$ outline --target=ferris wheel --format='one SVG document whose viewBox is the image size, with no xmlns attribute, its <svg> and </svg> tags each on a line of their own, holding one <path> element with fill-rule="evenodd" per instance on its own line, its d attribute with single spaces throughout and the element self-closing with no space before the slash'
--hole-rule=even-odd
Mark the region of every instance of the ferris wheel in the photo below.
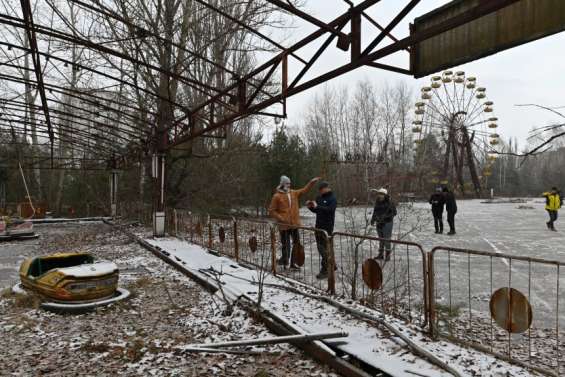
<svg viewBox="0 0 565 377">
<path fill-rule="evenodd" d="M 492 166 L 497 156 L 496 149 L 499 144 L 498 119 L 493 114 L 493 102 L 487 99 L 486 88 L 478 86 L 476 77 L 468 76 L 462 71 L 444 71 L 441 75 L 433 76 L 430 85 L 421 88 L 421 97 L 415 105 L 415 119 L 413 123 L 414 142 L 417 154 L 432 154 L 436 156 L 429 173 L 431 183 L 451 184 L 463 194 L 474 191 L 476 195 L 481 196 L 487 179 L 492 173 Z"/>
</svg>

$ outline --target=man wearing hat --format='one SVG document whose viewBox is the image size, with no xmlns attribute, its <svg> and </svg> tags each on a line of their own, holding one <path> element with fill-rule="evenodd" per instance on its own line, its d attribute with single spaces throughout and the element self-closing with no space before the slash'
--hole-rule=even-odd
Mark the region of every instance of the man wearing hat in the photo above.
<svg viewBox="0 0 565 377">
<path fill-rule="evenodd" d="M 291 179 L 284 175 L 280 177 L 280 182 L 272 199 L 269 208 L 269 216 L 273 218 L 278 223 L 282 249 L 282 254 L 277 263 L 278 265 L 287 266 L 289 262 L 291 247 L 291 238 L 293 245 L 299 244 L 299 235 L 297 226 L 301 226 L 299 214 L 299 201 L 301 196 L 309 191 L 320 179 L 319 177 L 313 179 L 303 188 L 296 190 L 291 189 Z M 291 268 L 299 268 L 290 260 Z"/>
<path fill-rule="evenodd" d="M 386 240 L 391 240 L 393 229 L 393 220 L 397 213 L 396 208 L 389 195 L 387 190 L 385 188 L 381 188 L 376 191 L 376 199 L 371 220 L 371 225 L 376 225 L 377 232 L 379 238 L 384 240 L 379 242 L 379 253 L 376 259 L 381 259 L 385 258 L 389 262 L 392 249 L 390 241 L 383 241 Z M 384 253 L 386 250 L 386 258 Z"/>
<path fill-rule="evenodd" d="M 321 181 L 318 186 L 319 194 L 314 201 L 307 201 L 306 204 L 310 211 L 316 214 L 316 219 L 315 228 L 323 230 L 330 236 L 332 235 L 335 221 L 335 213 L 337 205 L 337 200 L 330 187 L 329 183 L 325 181 Z M 321 258 L 321 268 L 319 273 L 316 277 L 319 279 L 324 279 L 328 277 L 328 262 L 327 247 L 328 238 L 321 232 L 316 232 L 316 240 L 317 248 Z"/>
</svg>

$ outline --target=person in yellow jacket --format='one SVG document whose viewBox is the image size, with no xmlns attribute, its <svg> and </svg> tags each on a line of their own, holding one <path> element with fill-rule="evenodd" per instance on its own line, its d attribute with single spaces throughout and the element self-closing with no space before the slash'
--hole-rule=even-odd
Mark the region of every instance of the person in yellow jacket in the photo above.
<svg viewBox="0 0 565 377">
<path fill-rule="evenodd" d="M 299 242 L 299 236 L 297 226 L 301 226 L 299 215 L 300 201 L 300 197 L 312 189 L 312 188 L 321 178 L 317 177 L 312 179 L 305 187 L 295 190 L 291 188 L 291 179 L 283 175 L 281 177 L 275 193 L 272 198 L 269 209 L 269 216 L 275 220 L 278 224 L 280 235 L 282 250 L 282 255 L 277 264 L 287 267 L 291 255 L 291 238 L 293 245 Z M 291 257 L 291 268 L 296 269 L 294 262 Z"/>
<path fill-rule="evenodd" d="M 552 187 L 551 191 L 543 193 L 543 195 L 546 199 L 546 203 L 545 208 L 549 215 L 549 220 L 546 224 L 548 228 L 553 231 L 556 231 L 554 224 L 558 217 L 558 211 L 562 205 L 562 199 L 560 191 L 556 187 Z"/>
</svg>

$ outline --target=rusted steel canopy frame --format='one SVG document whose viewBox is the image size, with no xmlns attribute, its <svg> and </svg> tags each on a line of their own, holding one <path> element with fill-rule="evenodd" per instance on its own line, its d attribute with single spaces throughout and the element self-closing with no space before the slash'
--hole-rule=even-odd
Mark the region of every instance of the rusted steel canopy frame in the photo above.
<svg viewBox="0 0 565 377">
<path fill-rule="evenodd" d="M 371 52 L 386 36 L 389 33 L 407 16 L 409 12 L 413 10 L 413 8 L 419 4 L 421 0 L 411 0 L 393 19 L 385 28 L 366 48 L 361 55 L 365 56 Z"/>
<path fill-rule="evenodd" d="M 40 55 L 46 57 L 46 61 L 52 59 L 72 66 L 81 69 L 91 72 L 103 77 L 120 83 L 141 91 L 144 93 L 163 100 L 168 101 L 174 105 L 186 111 L 189 111 L 188 108 L 184 108 L 184 106 L 180 104 L 160 96 L 156 93 L 132 83 L 115 76 L 111 75 L 78 63 L 74 63 L 71 61 L 66 59 L 60 58 L 54 55 L 42 52 L 36 52 Z M 32 52 L 31 49 L 27 49 L 24 47 L 4 42 L 0 42 L 0 45 L 6 45 L 10 47 L 26 51 Z M 135 109 L 138 111 L 140 109 Z"/>
<path fill-rule="evenodd" d="M 109 159 L 85 159 L 69 157 L 70 158 L 58 157 L 54 157 L 54 161 L 66 161 L 63 163 L 56 164 L 47 168 L 47 169 L 52 170 L 60 170 L 69 168 L 69 165 L 73 165 L 70 168 L 73 170 L 109 170 Z M 46 169 L 46 167 L 42 167 L 41 164 L 51 159 L 49 158 L 40 158 L 34 157 L 33 160 L 35 161 L 25 162 L 25 160 L 21 163 L 21 167 L 25 169 Z M 103 167 L 99 164 L 90 164 L 86 166 L 83 164 L 86 162 L 99 162 L 104 161 Z M 1 160 L 0 164 L 10 161 L 8 160 Z M 75 167 L 74 164 L 81 164 L 80 168 Z M 19 168 L 19 164 L 18 166 L 15 168 Z"/>
<path fill-rule="evenodd" d="M 252 33 L 267 41 L 276 47 L 284 51 L 285 47 L 281 45 L 267 36 L 251 27 L 240 21 L 223 11 L 219 8 L 208 3 L 202 0 L 194 0 L 198 3 L 210 9 L 233 22 Z M 295 54 L 290 54 L 295 58 L 305 64 L 306 62 L 300 57 Z"/>
<path fill-rule="evenodd" d="M 219 89 L 196 80 L 191 79 L 146 62 L 142 61 L 127 54 L 82 38 L 77 37 L 71 34 L 61 32 L 61 31 L 43 26 L 34 25 L 32 30 L 38 33 L 78 45 L 128 61 L 161 73 L 178 80 L 187 85 L 194 85 L 195 90 L 199 90 L 206 95 L 208 93 L 199 87 L 218 93 Z M 0 14 L 0 24 L 4 24 L 15 27 L 25 29 L 21 19 L 4 14 Z"/>
<path fill-rule="evenodd" d="M 336 30 L 331 26 L 316 18 L 302 11 L 291 5 L 280 0 L 265 0 L 268 2 L 290 13 L 295 15 L 325 31 L 334 34 L 334 35 L 344 39 L 349 39 L 349 36 L 342 32 Z"/>
<path fill-rule="evenodd" d="M 108 106 L 96 101 L 96 100 L 104 102 L 108 101 L 108 99 L 78 90 L 75 90 L 65 87 L 48 83 L 44 85 L 49 92 L 54 92 L 59 94 L 68 96 L 96 106 L 104 109 L 130 118 L 134 120 L 144 122 L 142 123 L 147 123 L 146 121 L 131 114 Z M 33 87 L 36 87 L 36 83 L 30 80 L 26 80 L 22 78 L 4 74 L 0 74 L 0 79 L 22 84 L 27 84 Z M 48 101 L 53 101 L 58 103 L 62 102 L 48 97 Z M 134 110 L 139 111 L 134 108 L 130 108 Z M 71 93 L 79 93 L 77 94 L 73 94 Z M 107 119 L 113 119 L 112 117 Z"/>
<path fill-rule="evenodd" d="M 108 154 L 109 156 L 115 154 L 116 151 L 114 150 L 99 146 L 93 146 L 89 144 L 80 143 L 75 140 L 60 139 L 62 141 L 71 145 L 83 148 L 78 151 L 83 152 L 89 151 L 89 153 L 98 154 Z M 29 133 L 26 128 L 11 124 L 5 123 L 4 124 L 0 123 L 0 126 L 8 127 L 13 129 L 16 134 L 28 137 Z M 47 130 L 37 130 L 36 132 L 40 134 L 47 134 Z M 51 146 L 50 142 L 48 145 Z"/>
<path fill-rule="evenodd" d="M 66 116 L 69 118 L 75 118 L 101 125 L 111 131 L 115 131 L 126 134 L 131 137 L 136 138 L 140 138 L 140 135 L 135 133 L 135 129 L 125 129 L 117 128 L 105 123 L 97 121 L 92 121 L 91 118 L 88 118 L 57 109 L 51 109 L 51 113 Z M 26 106 L 38 110 L 42 107 L 35 104 L 31 106 L 23 101 L 9 100 L 4 100 L 0 98 L 0 104 L 4 102 L 4 107 L 14 111 L 22 112 L 27 110 L 21 106 Z M 97 117 L 102 117 L 99 112 L 93 112 L 77 106 L 66 104 L 60 101 L 49 99 L 50 102 L 55 102 L 55 103 L 67 106 Z M 107 119 L 120 124 L 116 119 L 105 117 Z M 91 125 L 75 122 L 77 124 L 87 125 L 89 127 Z M 10 106 L 6 106 L 6 104 L 13 105 L 14 107 Z"/>
<path fill-rule="evenodd" d="M 303 76 L 305 75 L 312 66 L 327 48 L 335 38 L 337 35 L 332 33 L 320 47 L 308 62 L 294 79 L 292 83 L 288 86 L 291 88 L 295 87 Z M 347 21 L 343 21 L 335 30 L 340 30 L 346 25 Z"/>
<path fill-rule="evenodd" d="M 134 129 L 129 128 L 127 129 L 116 128 L 108 124 L 101 122 L 95 122 L 103 125 L 110 130 L 118 131 L 132 137 L 137 138 L 144 140 L 139 133 L 136 134 Z M 113 122 L 119 123 L 116 119 L 104 116 L 104 117 L 98 112 L 89 111 L 77 106 L 71 105 L 66 105 L 71 108 L 79 110 L 88 114 L 107 119 Z M 8 107 L 14 111 L 26 111 L 20 107 L 25 106 L 30 106 L 22 101 L 8 100 L 4 100 L 0 99 L 0 103 L 4 102 L 11 105 L 15 105 L 19 106 L 18 108 L 12 107 Z M 76 118 L 88 121 L 92 119 L 81 116 L 74 114 L 69 113 L 58 109 L 53 109 L 50 111 L 54 114 L 58 114 Z M 50 102 L 52 102 L 63 105 L 65 103 L 60 101 L 49 99 Z M 30 107 L 36 110 L 41 109 L 41 106 L 35 104 Z M 41 122 L 36 125 L 41 126 Z"/>
<path fill-rule="evenodd" d="M 296 43 L 285 51 L 277 55 L 247 74 L 239 78 L 244 81 L 248 81 L 255 76 L 275 64 L 282 59 L 285 54 L 288 54 L 298 50 L 304 47 L 326 33 L 326 29 L 319 29 Z M 330 27 L 334 29 L 343 23 L 348 21 L 351 16 L 351 12 L 360 12 L 381 1 L 379 0 L 366 0 L 359 4 L 327 24 Z M 196 113 L 207 106 L 211 103 L 216 101 L 221 97 L 230 95 L 230 92 L 237 88 L 238 83 L 234 83 L 221 90 L 220 93 L 213 95 L 207 100 L 196 106 L 192 109 L 194 113 Z M 280 95 L 277 96 L 266 100 L 271 104 L 281 101 L 281 97 Z M 176 121 L 179 122 L 187 118 L 186 116 Z M 234 118 L 238 118 L 240 116 L 236 114 Z"/>
<path fill-rule="evenodd" d="M 48 28 L 42 26 L 36 27 L 39 33 L 65 40 L 71 43 L 79 44 L 87 48 L 101 52 L 107 52 L 107 50 L 115 51 L 108 48 L 83 39 L 78 39 L 71 35 L 63 33 L 54 29 Z M 152 65 L 145 62 L 140 63 L 140 60 L 129 57 L 117 56 L 118 57 L 131 62 L 135 64 L 139 64 L 152 69 L 171 73 L 169 75 L 179 79 L 181 81 L 188 86 L 208 96 L 209 93 L 198 86 L 202 86 L 209 90 L 218 91 L 220 90 L 198 81 L 175 74 Z M 22 28 L 25 27 L 17 22 L 21 22 L 21 20 L 7 15 L 0 14 L 0 20 L 0 24 L 5 24 L 16 27 Z M 164 100 L 173 104 L 187 114 L 190 114 L 190 110 L 184 106 L 168 99 L 164 99 Z M 74 63 L 71 64 L 82 67 L 94 73 L 103 74 L 91 68 Z M 134 84 L 128 83 L 127 85 L 143 90 L 144 89 Z M 215 102 L 228 106 L 219 100 Z M 7 18 L 11 21 L 1 20 L 3 18 Z M 206 119 L 199 115 L 195 115 L 199 118 Z M 58 58 L 52 55 L 46 54 L 56 59 Z M 119 81 L 119 79 L 112 77 L 113 80 Z M 125 55 L 117 51 L 116 54 Z M 153 93 L 151 95 L 158 96 L 157 94 Z"/>
<path fill-rule="evenodd" d="M 153 37 L 162 42 L 169 42 L 172 46 L 208 63 L 232 75 L 236 75 L 236 72 L 214 61 L 195 51 L 186 48 L 186 47 L 172 41 L 168 41 L 159 35 L 147 29 L 142 28 L 134 24 L 110 9 L 104 6 L 99 1 L 94 0 L 100 8 L 94 7 L 79 0 L 67 0 L 96 13 L 100 13 L 106 16 L 121 22 L 131 28 L 135 28 L 137 31 L 141 31 L 145 35 Z M 279 45 L 272 41 L 266 36 L 253 29 L 250 30 L 262 38 L 267 40 L 283 50 L 284 46 Z M 247 26 L 235 19 L 232 20 L 242 26 Z M 225 13 L 218 9 L 213 9 L 222 14 Z M 206 3 L 206 7 L 210 5 Z M 296 58 L 300 60 L 300 58 L 296 56 Z"/>
<path fill-rule="evenodd" d="M 76 98 L 86 103 L 94 104 L 107 110 L 122 114 L 123 115 L 128 115 L 128 114 L 114 109 L 110 107 L 86 98 L 74 95 L 64 91 L 65 88 L 55 87 L 51 88 L 51 86 L 47 84 L 47 89 L 50 91 L 54 91 L 63 95 L 66 95 L 70 97 Z M 35 85 L 33 82 L 11 76 L 0 74 L 0 79 L 8 80 L 13 82 L 22 83 L 30 83 L 30 85 Z M 112 121 L 112 122 L 125 124 L 122 122 L 120 122 L 115 119 L 105 116 L 101 115 L 101 113 L 97 113 L 98 116 L 105 118 Z M 135 134 L 136 129 L 130 126 L 130 131 L 137 137 L 140 135 Z M 64 104 L 64 102 L 52 99 L 47 100 L 61 104 Z M 149 134 L 146 131 L 145 134 Z M 58 90 L 62 89 L 64 90 Z"/>
<path fill-rule="evenodd" d="M 107 53 L 107 51 L 101 51 L 104 50 L 110 50 L 122 55 L 127 56 L 127 55 L 115 51 L 108 48 L 83 39 L 72 36 L 58 31 L 54 29 L 47 28 L 40 26 L 36 26 L 35 28 L 40 34 L 44 34 L 56 38 L 62 39 L 68 42 L 78 44 L 90 49 Z M 168 72 L 168 76 L 173 76 L 187 85 L 207 95 L 207 92 L 199 88 L 198 86 L 202 86 L 209 90 L 217 91 L 218 90 L 201 82 L 178 75 L 147 63 L 140 63 L 144 66 L 161 71 Z M 14 21 L 1 20 L 1 18 L 5 18 L 7 16 L 0 13 L 0 24 L 5 24 L 23 29 L 24 26 Z M 182 105 L 169 100 L 166 100 L 187 113 L 191 110 Z M 75 66 L 80 66 L 85 69 L 101 75 L 106 75 L 86 66 L 82 66 L 76 63 L 71 63 Z M 139 64 L 140 60 L 132 58 L 126 58 L 118 56 L 123 59 L 131 61 L 133 63 Z M 129 82 L 127 85 L 143 90 L 144 89 Z M 121 80 L 115 77 L 107 76 L 114 80 L 119 81 Z M 158 96 L 157 94 L 153 93 L 151 95 Z M 59 58 L 53 56 L 54 60 Z"/>
<path fill-rule="evenodd" d="M 53 135 L 57 134 L 61 135 L 61 131 L 66 131 L 82 137 L 76 138 L 71 137 L 70 141 L 71 140 L 97 141 L 95 140 L 106 141 L 109 145 L 116 144 L 115 140 L 101 135 L 96 135 L 96 137 L 92 139 L 91 135 L 83 131 L 58 122 L 52 122 L 53 125 L 58 127 L 53 129 Z M 11 123 L 15 123 L 25 125 L 30 125 L 30 122 L 23 120 L 9 119 L 8 121 Z M 130 140 L 116 135 L 111 135 L 115 138 L 121 139 L 128 142 L 131 146 L 131 144 L 136 145 L 134 144 L 142 145 Z M 69 140 L 59 139 L 62 141 L 67 141 Z M 41 130 L 36 130 L 37 133 Z M 1 122 L 0 125 L 1 128 Z"/>
<path fill-rule="evenodd" d="M 136 144 L 143 145 L 143 142 L 136 141 L 137 137 L 132 139 L 130 135 L 121 136 L 118 134 L 122 131 L 107 126 L 103 123 L 92 121 L 91 122 L 98 125 L 105 126 L 104 129 L 93 127 L 87 123 L 78 122 L 73 120 L 71 124 L 86 127 L 91 127 L 98 131 L 104 132 L 104 134 L 111 136 L 112 139 L 96 134 L 95 134 L 83 129 L 76 129 L 65 124 L 64 121 L 70 121 L 69 116 L 73 118 L 73 115 L 69 113 L 59 114 L 53 111 L 52 119 L 62 121 L 60 122 L 52 122 L 52 124 L 57 126 L 62 129 L 69 130 L 73 133 L 81 135 L 81 139 L 89 139 L 94 141 L 99 140 L 105 140 L 115 145 L 115 138 L 130 144 Z M 26 109 L 8 107 L 4 107 L 12 111 L 22 112 Z M 23 115 L 20 119 L 10 119 L 10 121 L 17 121 L 21 122 L 24 117 Z M 30 122 L 26 122 L 26 124 L 31 124 Z M 83 119 L 89 120 L 85 118 L 80 118 Z"/>
<path fill-rule="evenodd" d="M 89 146 L 88 142 L 93 142 L 105 140 L 107 141 L 108 150 L 116 151 L 116 149 L 111 146 L 116 145 L 114 137 L 122 140 L 130 146 L 137 146 L 142 147 L 146 144 L 144 140 L 136 141 L 115 134 L 111 134 L 114 138 L 110 139 L 101 135 L 89 133 L 83 130 L 79 130 L 58 122 L 52 122 L 52 124 L 57 126 L 60 130 L 69 131 L 75 134 L 81 135 L 81 138 L 59 139 L 64 142 L 76 141 L 80 140 L 81 142 L 76 142 L 75 145 L 86 145 L 82 143 L 86 141 Z M 15 123 L 24 125 L 21 129 L 25 131 L 25 135 L 29 136 L 29 130 L 24 126 L 33 125 L 22 116 L 21 119 L 15 119 L 1 118 L 0 121 L 4 121 L 9 123 L 0 124 L 0 128 L 1 130 L 3 125 L 4 127 L 13 128 Z M 43 133 L 47 133 L 49 132 L 39 128 L 34 132 Z M 53 129 L 53 134 L 60 133 L 57 129 Z M 52 119 L 62 119 L 57 116 Z M 79 124 L 76 121 L 75 124 Z M 99 144 L 97 147 L 101 147 Z"/>
<path fill-rule="evenodd" d="M 390 71 L 403 74 L 409 75 L 413 74 L 411 70 L 393 66 L 392 66 L 385 64 L 374 62 L 370 62 L 365 65 L 370 66 L 376 68 Z"/>
<path fill-rule="evenodd" d="M 279 64 L 278 63 L 273 65 L 269 72 L 265 75 L 263 79 L 260 83 L 258 88 L 254 91 L 247 101 L 245 105 L 245 107 L 249 107 L 252 103 L 253 101 L 259 93 L 259 92 L 264 86 L 267 82 L 272 76 Z"/>
<path fill-rule="evenodd" d="M 51 145 L 53 142 L 53 133 L 49 113 L 49 108 L 43 82 L 43 76 L 41 68 L 41 64 L 33 20 L 32 9 L 29 0 L 21 0 L 20 2 L 23 15 L 23 21 L 25 25 L 25 29 L 30 47 L 35 73 L 37 85 L 43 108 L 43 113 L 47 124 Z"/>
<path fill-rule="evenodd" d="M 83 96 L 96 99 L 103 101 L 108 101 L 108 99 L 103 97 L 97 96 L 88 92 L 79 90 L 75 90 L 62 86 L 44 82 L 45 88 L 50 92 L 55 91 L 58 93 L 87 101 Z M 24 80 L 23 78 L 4 74 L 0 74 L 1 78 L 10 81 L 23 84 L 26 84 L 36 89 L 37 85 L 36 82 L 31 80 Z M 131 118 L 137 120 L 144 122 L 144 120 L 133 115 L 111 107 L 105 106 L 95 101 L 91 101 L 91 103 L 97 106 L 103 107 L 107 110 L 112 110 L 112 111 Z M 130 110 L 134 110 L 136 112 L 140 112 L 145 111 L 133 106 L 132 106 L 122 102 L 113 102 Z M 82 96 L 72 96 L 67 93 L 72 92 L 82 95 Z M 156 115 L 155 112 L 147 110 L 146 112 L 150 115 Z M 98 89 L 88 89 L 95 92 Z M 52 100 L 51 98 L 47 98 L 48 102 Z"/>
<path fill-rule="evenodd" d="M 71 157 L 66 158 L 64 157 L 54 157 L 54 161 L 64 161 L 63 163 L 59 163 L 49 168 L 52 169 L 62 169 L 70 165 L 81 164 L 80 170 L 108 170 L 110 159 L 87 159 Z M 26 169 L 37 168 L 44 169 L 44 167 L 38 166 L 47 161 L 51 158 L 44 158 L 32 157 L 30 162 L 24 159 L 21 163 L 22 168 L 28 168 Z M 104 162 L 103 167 L 99 164 L 92 164 L 85 166 L 85 163 L 91 163 L 93 162 Z M 9 162 L 9 160 L 0 160 L 0 164 L 2 163 Z"/>
<path fill-rule="evenodd" d="M 286 97 L 291 96 L 318 85 L 331 79 L 374 61 L 385 57 L 402 50 L 417 43 L 457 27 L 503 8 L 520 0 L 491 0 L 482 3 L 467 11 L 442 22 L 426 30 L 421 31 L 418 35 L 411 35 L 376 51 L 315 78 L 294 88 L 289 88 L 286 94 Z M 170 143 L 169 147 L 173 147 L 237 120 L 247 116 L 252 115 L 256 112 L 266 108 L 284 99 L 285 95 L 281 94 L 250 107 L 239 113 L 234 114 L 215 124 L 207 129 L 197 131 L 179 138 Z M 309 41 L 312 35 L 295 44 L 294 48 L 299 48 Z M 334 25 L 344 18 L 348 17 L 347 13 L 333 21 L 329 24 Z M 275 57 L 251 73 L 251 74 L 267 65 L 273 64 Z M 219 95 L 225 95 L 226 92 L 234 88 L 232 85 Z M 369 3 L 365 2 L 357 6 L 365 5 Z M 316 33 L 323 33 L 321 30 Z"/>
<path fill-rule="evenodd" d="M 9 63 L 4 63 L 0 62 L 0 66 L 3 66 L 12 68 L 16 69 L 20 69 L 24 71 L 28 71 L 30 72 L 34 71 L 34 69 L 25 67 L 23 67 Z"/>
</svg>

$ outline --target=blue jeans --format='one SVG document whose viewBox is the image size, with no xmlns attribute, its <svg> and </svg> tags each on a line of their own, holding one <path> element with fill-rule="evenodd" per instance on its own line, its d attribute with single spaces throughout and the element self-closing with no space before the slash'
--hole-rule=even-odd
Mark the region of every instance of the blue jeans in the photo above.
<svg viewBox="0 0 565 377">
<path fill-rule="evenodd" d="M 383 239 L 387 239 L 387 240 L 391 239 L 393 230 L 393 221 L 385 223 L 378 223 L 376 227 L 377 229 L 378 237 Z M 379 253 L 380 253 L 386 250 L 387 254 L 391 252 L 391 241 L 379 241 Z"/>
</svg>

